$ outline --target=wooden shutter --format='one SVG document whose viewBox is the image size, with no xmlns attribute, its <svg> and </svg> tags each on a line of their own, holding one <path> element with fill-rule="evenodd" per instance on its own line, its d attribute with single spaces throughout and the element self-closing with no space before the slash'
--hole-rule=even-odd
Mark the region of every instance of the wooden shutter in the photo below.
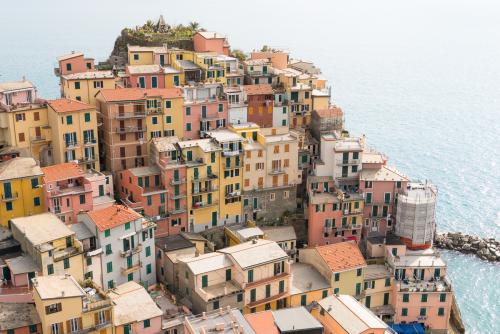
<svg viewBox="0 0 500 334">
<path fill-rule="evenodd" d="M 94 315 L 94 323 L 95 325 L 99 324 L 99 317 L 98 312 L 95 312 Z"/>
</svg>

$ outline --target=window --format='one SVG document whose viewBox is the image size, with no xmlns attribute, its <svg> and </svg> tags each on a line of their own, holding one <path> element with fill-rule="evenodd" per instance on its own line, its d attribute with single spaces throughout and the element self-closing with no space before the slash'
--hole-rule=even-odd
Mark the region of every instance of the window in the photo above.
<svg viewBox="0 0 500 334">
<path fill-rule="evenodd" d="M 207 275 L 203 275 L 202 278 L 202 288 L 206 288 L 208 285 L 208 277 Z"/>
<path fill-rule="evenodd" d="M 428 299 L 428 295 L 426 294 L 422 294 L 421 297 L 421 302 L 427 302 Z"/>
<path fill-rule="evenodd" d="M 186 107 L 185 112 L 186 116 L 192 115 L 191 114 L 191 107 Z"/>
<path fill-rule="evenodd" d="M 250 292 L 250 300 L 251 302 L 255 302 L 256 300 L 256 289 L 252 289 Z"/>
<path fill-rule="evenodd" d="M 340 273 L 335 273 L 334 277 L 334 281 L 339 281 L 340 279 Z"/>
<path fill-rule="evenodd" d="M 158 124 L 158 119 L 155 115 L 153 118 L 152 116 L 152 124 Z"/>
<path fill-rule="evenodd" d="M 359 268 L 357 270 L 357 275 L 358 277 L 362 275 L 362 270 L 363 269 Z"/>
<path fill-rule="evenodd" d="M 107 283 L 108 289 L 110 289 L 114 288 L 115 285 L 113 280 L 109 280 Z"/>
<path fill-rule="evenodd" d="M 223 112 L 223 104 L 218 104 L 218 112 Z"/>
<path fill-rule="evenodd" d="M 37 325 L 29 325 L 29 332 L 32 333 L 36 333 L 37 331 Z"/>
<path fill-rule="evenodd" d="M 37 188 L 39 183 L 37 178 L 33 178 L 32 180 L 31 178 L 31 185 L 32 189 L 33 189 Z"/>
<path fill-rule="evenodd" d="M 443 293 L 441 294 L 440 295 L 440 302 L 445 302 L 446 300 L 446 295 L 447 294 Z"/>
<path fill-rule="evenodd" d="M 87 258 L 86 259 L 86 265 L 88 266 L 92 265 L 92 259 L 93 258 L 89 257 Z"/>
<path fill-rule="evenodd" d="M 301 306 L 306 306 L 307 304 L 307 295 L 303 294 L 305 295 L 301 295 Z"/>
<path fill-rule="evenodd" d="M 133 56 L 134 60 L 139 60 L 139 54 L 134 54 Z"/>
<path fill-rule="evenodd" d="M 438 316 L 444 316 L 444 309 L 445 308 L 442 307 L 438 308 Z"/>
<path fill-rule="evenodd" d="M 81 89 L 80 88 L 80 82 L 76 81 L 75 83 L 74 81 L 74 88 L 77 90 Z"/>
<path fill-rule="evenodd" d="M 152 266 L 151 264 L 147 264 L 146 269 L 146 274 L 151 274 L 152 272 Z"/>
<path fill-rule="evenodd" d="M 337 295 L 339 294 L 339 288 L 334 288 L 334 294 Z"/>
<path fill-rule="evenodd" d="M 226 269 L 226 275 L 225 275 L 226 277 L 226 281 L 230 281 L 231 280 L 232 272 L 231 274 L 231 269 Z"/>
<path fill-rule="evenodd" d="M 328 290 L 323 290 L 322 293 L 322 298 L 326 298 L 328 294 Z"/>
<path fill-rule="evenodd" d="M 396 184 L 396 186 L 399 190 L 401 187 L 401 181 L 397 181 Z"/>
<path fill-rule="evenodd" d="M 47 271 L 48 275 L 52 275 L 54 273 L 53 264 L 48 264 L 47 267 Z"/>
<path fill-rule="evenodd" d="M 390 204 L 391 198 L 391 194 L 389 193 L 384 193 L 384 203 L 386 204 Z"/>
<path fill-rule="evenodd" d="M 191 131 L 192 127 L 191 128 L 191 123 L 186 123 L 186 131 Z"/>
<path fill-rule="evenodd" d="M 85 198 L 85 194 L 81 194 L 79 197 L 79 200 L 80 204 L 85 204 L 86 200 Z"/>
<path fill-rule="evenodd" d="M 150 319 L 145 319 L 143 322 L 143 327 L 145 328 L 149 328 L 150 326 Z"/>
<path fill-rule="evenodd" d="M 111 273 L 113 270 L 112 262 L 108 262 L 107 265 L 107 273 Z"/>
<path fill-rule="evenodd" d="M 253 269 L 252 269 L 248 271 L 248 283 L 254 282 L 253 281 Z"/>
<path fill-rule="evenodd" d="M 151 254 L 151 250 L 150 246 L 147 246 L 145 249 L 146 258 L 147 256 L 148 258 Z"/>
<path fill-rule="evenodd" d="M 125 225 L 125 230 L 129 230 L 130 228 L 130 222 L 127 222 Z"/>
<path fill-rule="evenodd" d="M 7 202 L 6 205 L 6 211 L 12 211 L 13 209 L 13 203 L 11 202 Z"/>
<path fill-rule="evenodd" d="M 213 309 L 215 310 L 219 309 L 220 305 L 219 300 L 217 300 L 213 302 Z"/>
<path fill-rule="evenodd" d="M 109 237 L 111 233 L 110 234 L 110 229 L 106 229 L 104 232 L 104 236 L 107 237 Z"/>
<path fill-rule="evenodd" d="M 40 197 L 34 197 L 34 206 L 38 206 L 42 205 L 39 203 L 41 203 L 40 201 Z"/>
<path fill-rule="evenodd" d="M 70 268 L 70 263 L 69 258 L 65 258 L 63 261 L 64 269 L 66 269 Z"/>
<path fill-rule="evenodd" d="M 147 205 L 150 206 L 152 205 L 152 196 L 147 196 Z"/>
<path fill-rule="evenodd" d="M 409 303 L 409 294 L 403 294 L 403 302 L 407 303 L 408 301 Z"/>
<path fill-rule="evenodd" d="M 19 142 L 24 142 L 25 140 L 25 134 L 23 133 L 19 133 L 18 136 L 19 138 Z"/>
<path fill-rule="evenodd" d="M 402 308 L 401 315 L 403 316 L 407 316 L 408 314 L 408 309 L 406 308 Z"/>
<path fill-rule="evenodd" d="M 66 115 L 66 123 L 69 125 L 73 124 L 72 119 L 72 115 L 68 115 L 67 117 Z"/>
<path fill-rule="evenodd" d="M 172 117 L 170 116 L 166 116 L 166 122 L 167 124 L 171 124 L 172 122 Z"/>
<path fill-rule="evenodd" d="M 365 202 L 368 204 L 372 203 L 372 193 L 370 192 L 368 193 L 366 193 L 366 197 Z"/>
<path fill-rule="evenodd" d="M 282 122 L 282 126 L 286 126 L 287 124 L 285 119 L 283 119 Z"/>
<path fill-rule="evenodd" d="M 243 294 L 241 293 L 237 295 L 237 302 L 242 302 L 243 300 Z"/>
<path fill-rule="evenodd" d="M 285 283 L 284 280 L 280 280 L 282 281 L 279 281 L 279 293 L 283 293 L 284 291 L 284 287 Z"/>
<path fill-rule="evenodd" d="M 270 284 L 267 284 L 265 288 L 266 298 L 269 298 L 271 295 L 271 288 Z"/>
<path fill-rule="evenodd" d="M 72 69 L 72 64 L 71 63 L 67 63 L 66 65 L 66 69 L 67 71 L 71 71 Z"/>
<path fill-rule="evenodd" d="M 390 278 L 386 278 L 385 281 L 385 287 L 389 287 L 391 284 L 391 279 Z"/>
<path fill-rule="evenodd" d="M 426 308 L 420 308 L 420 310 L 419 315 L 422 316 L 426 316 Z"/>
<path fill-rule="evenodd" d="M 79 318 L 72 318 L 74 319 L 70 319 L 69 322 L 70 328 L 69 328 L 71 333 L 78 331 L 80 329 L 79 326 Z"/>
<path fill-rule="evenodd" d="M 86 113 L 85 112 L 84 117 L 85 122 L 90 122 L 91 118 L 91 114 L 90 113 Z"/>
<path fill-rule="evenodd" d="M 56 313 L 61 311 L 62 309 L 61 303 L 54 303 L 56 304 L 51 304 L 46 306 L 45 309 L 47 315 L 50 314 Z"/>
</svg>

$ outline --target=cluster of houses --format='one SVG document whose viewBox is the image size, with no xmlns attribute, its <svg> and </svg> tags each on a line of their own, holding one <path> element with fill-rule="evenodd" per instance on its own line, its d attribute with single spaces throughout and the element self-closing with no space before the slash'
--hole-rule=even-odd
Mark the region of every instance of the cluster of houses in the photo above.
<svg viewBox="0 0 500 334">
<path fill-rule="evenodd" d="M 290 58 L 286 51 L 254 51 L 245 59 L 233 58 L 227 38 L 215 32 L 195 32 L 192 49 L 128 45 L 128 64 L 104 70 L 78 51 L 58 58 L 56 73 L 60 82 L 61 98 L 53 100 L 39 98 L 36 87 L 28 80 L 0 84 L 0 333 L 111 333 L 128 334 L 145 333 L 411 333 L 450 333 L 458 311 L 444 261 L 432 246 L 435 229 L 436 186 L 410 179 L 392 166 L 385 155 L 368 146 L 365 136 L 352 136 L 344 127 L 343 111 L 331 102 L 331 90 L 319 69 L 310 62 Z"/>
</svg>

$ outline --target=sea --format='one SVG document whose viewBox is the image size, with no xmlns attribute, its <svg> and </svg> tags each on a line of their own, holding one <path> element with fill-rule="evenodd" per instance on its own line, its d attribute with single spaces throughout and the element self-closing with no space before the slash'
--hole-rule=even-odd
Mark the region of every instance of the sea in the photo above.
<svg viewBox="0 0 500 334">
<path fill-rule="evenodd" d="M 344 109 L 347 129 L 354 135 L 366 134 L 369 145 L 389 155 L 389 163 L 405 173 L 413 180 L 431 180 L 439 189 L 437 217 L 439 231 L 457 231 L 500 239 L 500 41 L 500 3 L 495 0 L 455 0 L 301 1 L 255 0 L 250 3 L 231 0 L 205 1 L 167 1 L 89 0 L 82 2 L 25 0 L 5 2 L 2 6 L 0 25 L 0 81 L 17 80 L 26 77 L 37 85 L 40 97 L 55 98 L 59 94 L 58 80 L 53 74 L 57 56 L 75 50 L 99 60 L 107 58 L 122 28 L 135 26 L 163 15 L 166 21 L 173 25 L 195 21 L 208 30 L 215 30 L 228 36 L 231 46 L 248 52 L 266 45 L 289 51 L 292 57 L 314 61 L 332 85 L 333 101 Z M 482 261 L 472 256 L 443 251 L 468 333 L 500 333 L 500 265 Z"/>
</svg>

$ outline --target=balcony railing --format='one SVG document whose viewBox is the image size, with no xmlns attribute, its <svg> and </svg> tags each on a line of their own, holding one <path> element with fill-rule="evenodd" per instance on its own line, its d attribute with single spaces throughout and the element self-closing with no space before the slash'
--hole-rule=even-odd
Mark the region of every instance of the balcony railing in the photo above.
<svg viewBox="0 0 500 334">
<path fill-rule="evenodd" d="M 122 274 L 127 275 L 130 273 L 134 272 L 140 269 L 143 262 L 139 261 L 134 264 L 130 266 L 122 267 L 121 270 Z"/>
<path fill-rule="evenodd" d="M 97 144 L 97 139 L 93 138 L 89 138 L 84 141 L 84 146 L 92 146 Z"/>
<path fill-rule="evenodd" d="M 146 116 L 146 112 L 131 112 L 127 113 L 120 113 L 116 115 L 116 119 L 121 120 L 126 119 L 130 119 L 145 118 Z"/>
<path fill-rule="evenodd" d="M 2 194 L 1 198 L 3 202 L 8 202 L 16 200 L 20 197 L 19 196 L 18 192 L 13 192 L 9 194 Z"/>
<path fill-rule="evenodd" d="M 211 185 L 213 186 L 203 188 L 195 189 L 194 188 L 193 194 L 197 194 L 206 193 L 214 192 L 218 190 L 218 187 L 214 185 Z"/>
<path fill-rule="evenodd" d="M 181 193 L 175 194 L 175 192 L 172 196 L 172 199 L 175 199 L 173 200 L 178 199 L 184 198 L 186 197 L 186 193 Z"/>
<path fill-rule="evenodd" d="M 240 191 L 236 191 L 234 192 L 230 192 L 225 194 L 225 198 L 233 198 L 241 196 L 241 192 Z"/>
<path fill-rule="evenodd" d="M 185 183 L 186 183 L 186 178 L 184 177 L 185 178 L 171 179 L 170 184 L 171 185 L 179 185 Z"/>
<path fill-rule="evenodd" d="M 193 209 L 200 209 L 209 207 L 213 206 L 218 205 L 218 201 L 213 201 L 209 203 L 207 202 L 197 202 L 193 205 Z"/>
<path fill-rule="evenodd" d="M 338 161 L 336 165 L 338 166 L 349 165 L 358 165 L 362 162 L 361 161 L 360 159 L 351 159 L 347 160 L 344 160 Z"/>
<path fill-rule="evenodd" d="M 77 141 L 76 140 L 74 141 L 69 141 L 65 143 L 65 146 L 67 150 L 71 150 L 76 148 L 80 146 L 79 145 Z"/>
<path fill-rule="evenodd" d="M 285 169 L 283 168 L 279 168 L 277 169 L 272 169 L 269 171 L 269 175 L 276 175 L 283 174 L 285 173 Z"/>
<path fill-rule="evenodd" d="M 184 207 L 180 207 L 176 208 L 173 208 L 166 211 L 171 215 L 174 215 L 183 213 L 187 211 L 188 210 Z"/>
<path fill-rule="evenodd" d="M 135 247 L 127 250 L 120 250 L 120 253 L 121 257 L 125 257 L 138 253 L 142 251 L 142 245 L 140 244 Z"/>
<path fill-rule="evenodd" d="M 223 156 L 228 157 L 234 156 L 242 154 L 242 150 L 238 150 L 240 149 L 236 150 L 225 150 L 221 153 L 223 153 Z"/>
<path fill-rule="evenodd" d="M 36 142 L 40 142 L 47 141 L 47 140 L 46 136 L 41 135 L 39 136 L 35 136 L 31 137 L 30 141 L 33 143 Z"/>
<path fill-rule="evenodd" d="M 120 134 L 126 133 L 139 132 L 144 132 L 146 131 L 146 127 L 138 127 L 130 126 L 128 127 L 122 127 L 116 128 L 116 132 Z"/>
</svg>

